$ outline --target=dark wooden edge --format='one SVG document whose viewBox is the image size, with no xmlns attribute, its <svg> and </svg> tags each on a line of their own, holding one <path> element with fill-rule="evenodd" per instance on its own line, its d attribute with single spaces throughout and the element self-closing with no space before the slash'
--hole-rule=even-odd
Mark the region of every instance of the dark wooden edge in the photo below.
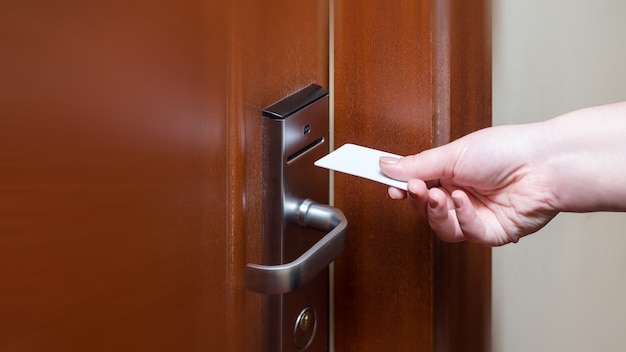
<svg viewBox="0 0 626 352">
<path fill-rule="evenodd" d="M 435 70 L 433 82 L 435 92 L 432 142 L 433 146 L 441 145 L 476 130 L 490 126 L 491 122 L 491 33 L 490 19 L 491 14 L 488 0 L 471 1 L 459 0 L 432 0 L 434 9 L 432 22 L 434 47 L 433 56 L 433 66 Z M 466 243 L 450 244 L 437 240 L 435 244 L 434 283 L 434 351 L 490 351 L 491 309 L 491 250 Z"/>
</svg>

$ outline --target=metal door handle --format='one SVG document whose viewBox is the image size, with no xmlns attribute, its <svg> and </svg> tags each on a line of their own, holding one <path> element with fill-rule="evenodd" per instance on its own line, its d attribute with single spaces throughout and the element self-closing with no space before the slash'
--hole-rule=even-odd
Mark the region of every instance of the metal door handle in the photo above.
<svg viewBox="0 0 626 352">
<path fill-rule="evenodd" d="M 301 226 L 329 232 L 309 249 L 293 261 L 285 264 L 268 266 L 255 264 L 247 264 L 245 274 L 246 287 L 250 290 L 261 293 L 270 294 L 284 293 L 294 291 L 301 287 L 323 270 L 343 252 L 347 243 L 347 219 L 341 210 L 330 206 L 316 203 L 310 200 L 305 200 L 296 207 L 295 213 L 296 221 Z"/>
</svg>

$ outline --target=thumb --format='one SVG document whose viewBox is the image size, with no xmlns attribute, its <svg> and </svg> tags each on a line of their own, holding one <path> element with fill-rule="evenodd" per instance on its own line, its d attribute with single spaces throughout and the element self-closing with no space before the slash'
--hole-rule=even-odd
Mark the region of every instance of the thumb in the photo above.
<svg viewBox="0 0 626 352">
<path fill-rule="evenodd" d="M 383 157 L 379 158 L 379 167 L 384 174 L 392 178 L 403 181 L 407 181 L 410 179 L 419 179 L 425 181 L 448 177 L 452 176 L 454 167 L 458 154 L 453 143 L 432 149 L 413 155 L 401 158 Z"/>
</svg>

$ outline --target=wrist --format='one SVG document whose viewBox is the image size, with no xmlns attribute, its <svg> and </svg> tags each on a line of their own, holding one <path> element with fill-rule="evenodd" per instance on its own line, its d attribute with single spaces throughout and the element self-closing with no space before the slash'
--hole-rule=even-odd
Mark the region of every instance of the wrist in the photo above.
<svg viewBox="0 0 626 352">
<path fill-rule="evenodd" d="M 547 173 L 554 190 L 555 206 L 559 211 L 574 212 L 609 211 L 626 211 L 626 184 L 623 180 L 626 176 L 626 139 L 626 104 L 614 104 L 575 111 L 541 123 L 541 132 L 545 141 Z"/>
</svg>

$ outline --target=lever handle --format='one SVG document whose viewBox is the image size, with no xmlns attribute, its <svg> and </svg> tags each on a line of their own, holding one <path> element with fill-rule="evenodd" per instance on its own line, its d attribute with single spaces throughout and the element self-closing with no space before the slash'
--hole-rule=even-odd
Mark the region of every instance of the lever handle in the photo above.
<svg viewBox="0 0 626 352">
<path fill-rule="evenodd" d="M 294 291 L 301 287 L 336 259 L 345 249 L 347 242 L 347 219 L 341 210 L 327 205 L 319 204 L 307 199 L 296 208 L 296 221 L 301 226 L 329 232 L 299 257 L 290 263 L 269 266 L 254 264 L 247 264 L 245 272 L 246 287 L 252 291 L 268 294 L 284 293 Z"/>
</svg>

